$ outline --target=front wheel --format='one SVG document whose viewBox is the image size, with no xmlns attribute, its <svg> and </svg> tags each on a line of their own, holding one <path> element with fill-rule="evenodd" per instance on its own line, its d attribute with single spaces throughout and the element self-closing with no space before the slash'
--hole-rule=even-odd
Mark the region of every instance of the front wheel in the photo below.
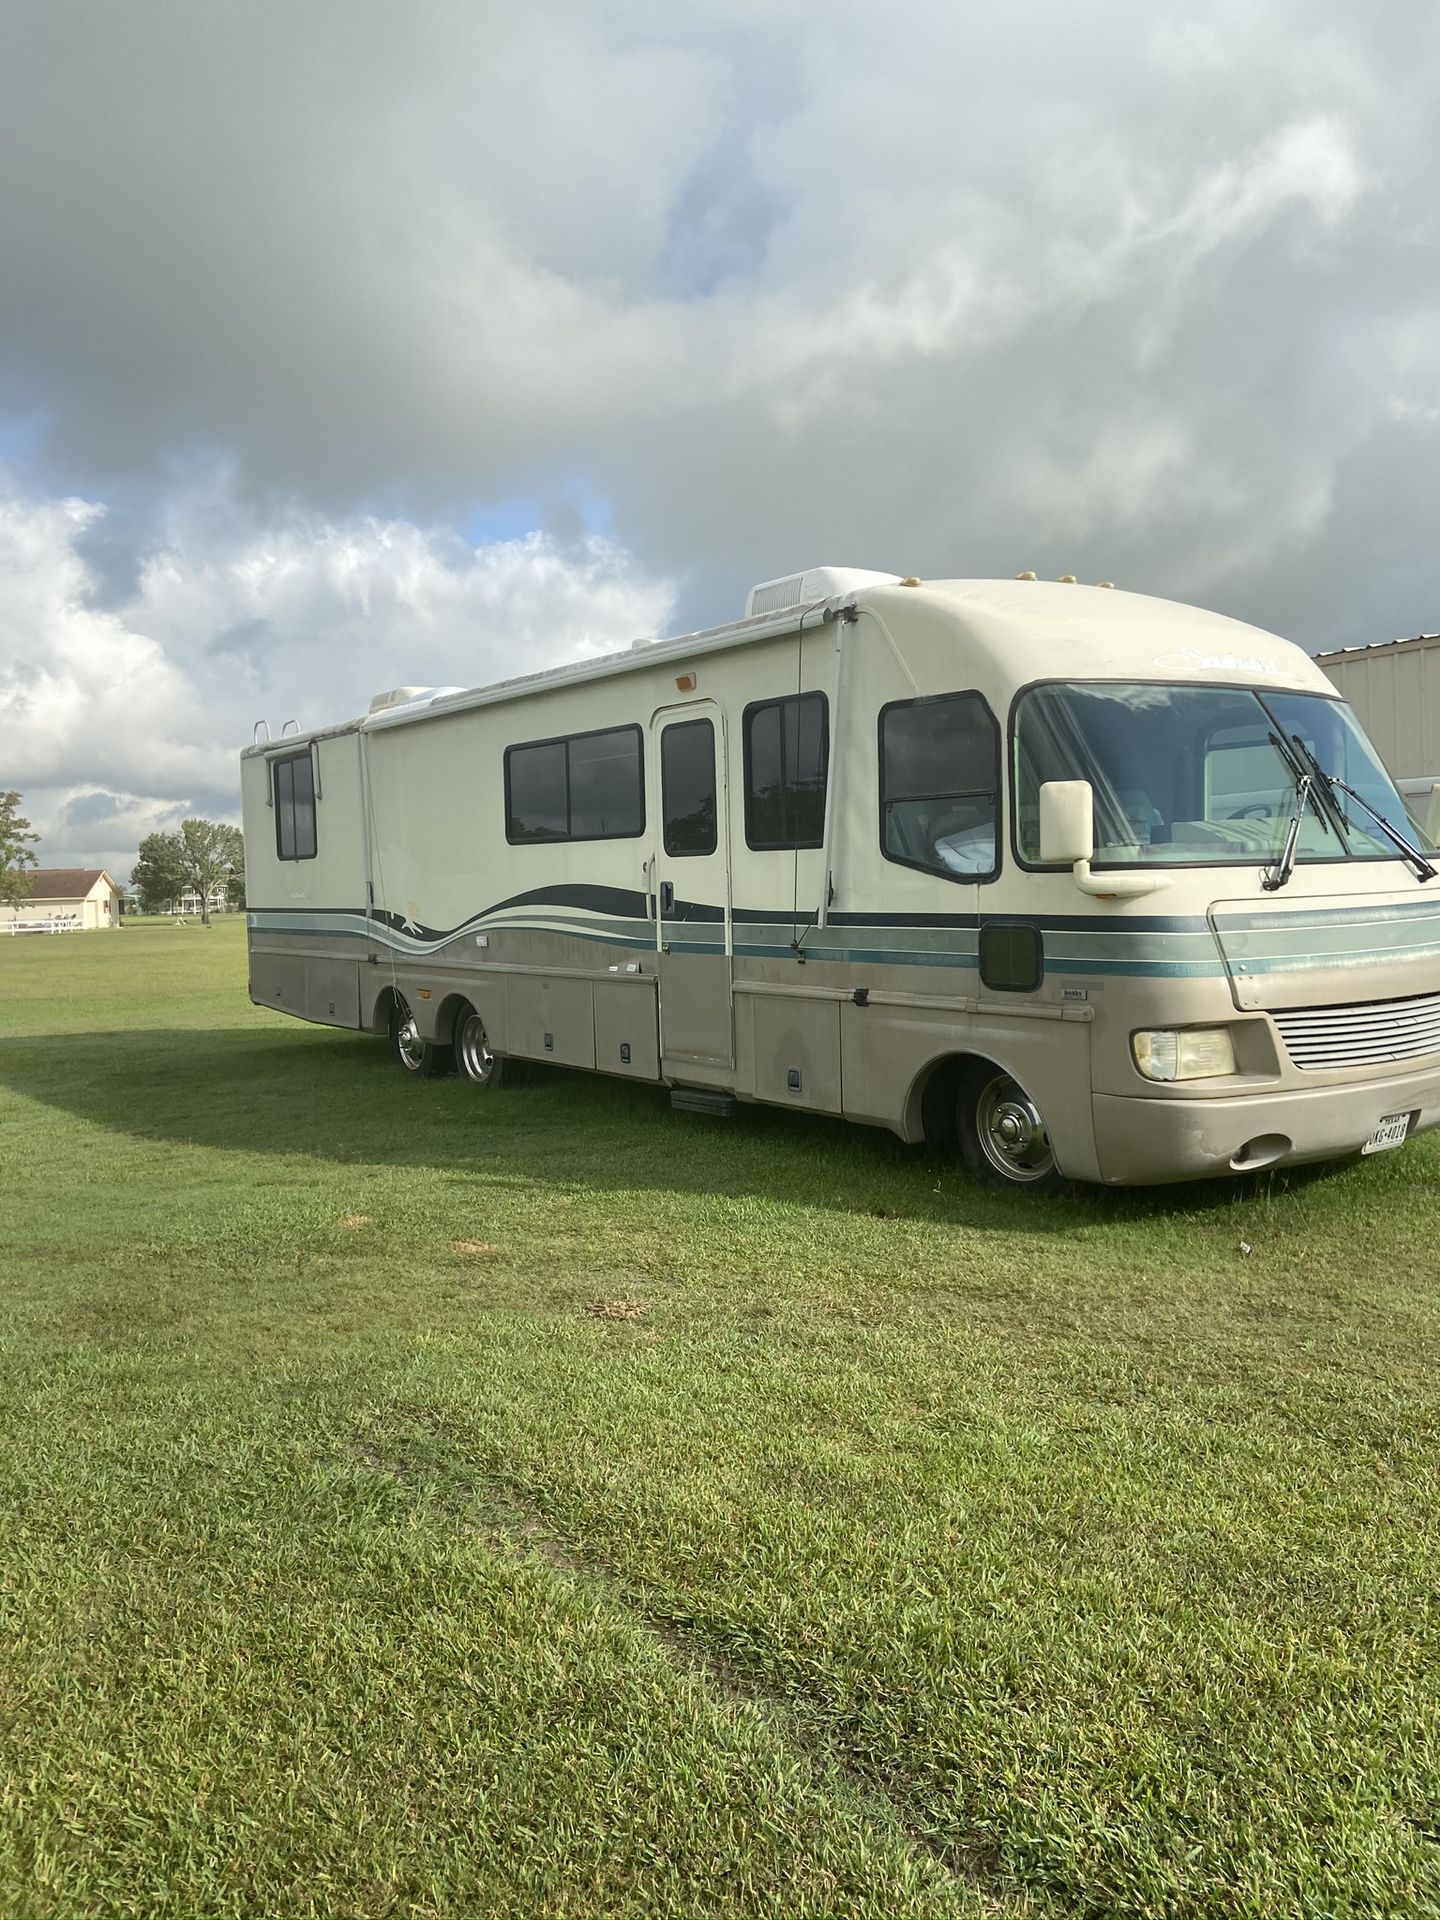
<svg viewBox="0 0 1440 1920">
<path fill-rule="evenodd" d="M 454 1060 L 457 1073 L 471 1083 L 481 1087 L 492 1088 L 500 1084 L 504 1074 L 505 1061 L 491 1050 L 483 1022 L 478 1014 L 468 1007 L 462 1009 L 455 1023 L 454 1040 Z"/>
<path fill-rule="evenodd" d="M 389 1040 L 391 1057 L 402 1070 L 415 1077 L 438 1077 L 449 1070 L 448 1050 L 422 1038 L 414 1015 L 407 1003 L 397 994 L 391 1009 L 389 1020 Z"/>
<path fill-rule="evenodd" d="M 1035 1101 L 1011 1075 L 984 1062 L 971 1069 L 962 1079 L 957 1100 L 957 1127 L 962 1158 L 972 1178 L 990 1187 L 1023 1188 L 1035 1193 L 1056 1193 L 1067 1185 L 1057 1166 L 1044 1119 Z"/>
</svg>

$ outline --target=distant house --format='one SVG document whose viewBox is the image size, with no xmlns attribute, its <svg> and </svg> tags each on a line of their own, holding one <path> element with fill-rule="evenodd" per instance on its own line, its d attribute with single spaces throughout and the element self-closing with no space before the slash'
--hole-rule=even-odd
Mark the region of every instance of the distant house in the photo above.
<svg viewBox="0 0 1440 1920">
<path fill-rule="evenodd" d="M 199 916 L 201 912 L 201 901 L 198 891 L 191 888 L 169 902 L 167 912 L 179 916 Z M 223 881 L 212 888 L 209 898 L 209 909 L 212 914 L 228 911 L 228 890 Z"/>
<path fill-rule="evenodd" d="M 17 906 L 0 903 L 0 931 L 40 931 L 91 930 L 116 926 L 119 915 L 119 888 L 104 869 L 34 869 L 30 897 Z"/>
</svg>

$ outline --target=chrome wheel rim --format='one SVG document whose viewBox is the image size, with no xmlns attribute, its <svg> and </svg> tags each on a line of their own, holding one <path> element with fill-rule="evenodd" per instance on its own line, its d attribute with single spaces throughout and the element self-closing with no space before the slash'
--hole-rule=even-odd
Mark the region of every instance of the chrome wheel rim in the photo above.
<svg viewBox="0 0 1440 1920">
<path fill-rule="evenodd" d="M 400 1009 L 400 1020 L 397 1030 L 397 1049 L 401 1063 L 408 1071 L 417 1072 L 423 1063 L 425 1043 L 421 1040 L 414 1014 L 402 1003 Z"/>
<path fill-rule="evenodd" d="M 1042 1179 L 1052 1171 L 1055 1164 L 1045 1125 L 1037 1106 L 1012 1077 L 1000 1074 L 983 1088 L 976 1105 L 976 1129 L 981 1148 L 989 1164 L 1009 1181 L 1023 1183 Z"/>
<path fill-rule="evenodd" d="M 464 1022 L 461 1030 L 459 1054 L 462 1071 L 471 1082 L 484 1085 L 492 1078 L 496 1058 L 489 1048 L 483 1023 L 478 1015 L 471 1014 Z"/>
</svg>

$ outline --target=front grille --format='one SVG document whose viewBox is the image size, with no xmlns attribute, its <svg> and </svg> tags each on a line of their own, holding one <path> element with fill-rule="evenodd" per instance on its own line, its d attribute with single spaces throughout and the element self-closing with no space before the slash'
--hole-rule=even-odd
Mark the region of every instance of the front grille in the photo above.
<svg viewBox="0 0 1440 1920">
<path fill-rule="evenodd" d="M 1396 1000 L 1277 1013 L 1273 1015 L 1292 1062 L 1301 1069 L 1315 1071 L 1409 1060 L 1440 1051 L 1440 994 Z"/>
</svg>

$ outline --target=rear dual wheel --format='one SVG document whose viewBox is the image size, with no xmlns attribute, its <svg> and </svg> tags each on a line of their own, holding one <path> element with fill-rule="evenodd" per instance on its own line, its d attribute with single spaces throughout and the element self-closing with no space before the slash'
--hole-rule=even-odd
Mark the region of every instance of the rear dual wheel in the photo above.
<svg viewBox="0 0 1440 1920">
<path fill-rule="evenodd" d="M 455 1023 L 453 1046 L 454 1066 L 461 1077 L 477 1086 L 488 1088 L 497 1086 L 503 1078 L 505 1062 L 491 1049 L 483 1021 L 473 1009 L 467 1006 L 460 1010 Z"/>
<path fill-rule="evenodd" d="M 414 1013 L 402 996 L 396 994 L 393 999 L 388 1026 L 391 1057 L 402 1070 L 413 1077 L 425 1078 L 438 1077 L 450 1070 L 449 1050 L 434 1042 L 425 1040 L 420 1034 Z"/>
<path fill-rule="evenodd" d="M 482 1087 L 495 1087 L 503 1076 L 504 1061 L 491 1049 L 482 1019 L 469 1005 L 462 1006 L 455 1020 L 453 1040 L 450 1045 L 422 1038 L 415 1015 L 403 996 L 395 994 L 388 1022 L 391 1056 L 406 1074 L 423 1078 L 438 1077 L 453 1070 L 470 1083 Z"/>
</svg>

